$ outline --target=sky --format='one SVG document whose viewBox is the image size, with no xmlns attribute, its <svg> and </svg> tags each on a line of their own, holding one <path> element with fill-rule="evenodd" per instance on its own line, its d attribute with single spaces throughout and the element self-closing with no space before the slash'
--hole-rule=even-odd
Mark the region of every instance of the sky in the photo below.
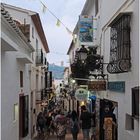
<svg viewBox="0 0 140 140">
<path fill-rule="evenodd" d="M 1 2 L 19 7 L 37 12 L 38 13 L 39 13 L 43 28 L 45 33 L 49 48 L 50 52 L 51 53 L 47 54 L 47 58 L 49 63 L 55 63 L 56 65 L 60 65 L 62 60 L 64 62 L 64 66 L 68 66 L 69 64 L 69 58 L 67 54 L 67 52 L 70 46 L 70 44 L 72 40 L 72 35 L 68 33 L 65 27 L 60 23 L 60 27 L 56 26 L 57 20 L 46 8 L 46 11 L 44 13 L 42 10 L 42 5 L 40 1 L 42 1 L 45 6 L 46 7 L 66 26 L 69 30 L 73 31 L 75 27 L 86 0 L 1 0 Z"/>
</svg>

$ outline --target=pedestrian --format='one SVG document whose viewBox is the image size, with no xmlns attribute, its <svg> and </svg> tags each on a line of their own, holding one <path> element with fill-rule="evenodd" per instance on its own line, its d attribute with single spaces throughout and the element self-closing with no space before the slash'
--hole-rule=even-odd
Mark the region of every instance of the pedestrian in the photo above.
<svg viewBox="0 0 140 140">
<path fill-rule="evenodd" d="M 51 126 L 52 120 L 51 112 L 48 112 L 46 116 L 45 114 L 46 124 L 45 122 L 46 128 L 48 135 L 50 135 Z"/>
<path fill-rule="evenodd" d="M 45 123 L 45 119 L 42 112 L 40 112 L 37 117 L 37 123 L 36 121 L 37 129 L 38 133 L 44 134 Z"/>
<path fill-rule="evenodd" d="M 57 116 L 56 120 L 55 118 L 56 128 L 57 140 L 65 140 L 66 130 L 66 126 L 67 120 L 63 112 L 61 112 L 59 116 Z"/>
<path fill-rule="evenodd" d="M 80 119 L 82 122 L 82 129 L 84 140 L 89 140 L 89 133 L 91 126 L 91 122 L 92 114 L 89 112 L 88 111 L 85 105 L 84 105 L 82 106 L 81 107 L 81 114 Z"/>
<path fill-rule="evenodd" d="M 73 140 L 77 140 L 77 138 L 80 128 L 78 120 L 78 116 L 76 111 L 74 109 L 71 114 L 71 120 L 70 118 L 71 126 L 71 131 L 73 138 Z"/>
<path fill-rule="evenodd" d="M 71 118 L 71 110 L 69 110 L 66 116 L 67 118 Z"/>
<path fill-rule="evenodd" d="M 61 111 L 62 110 L 58 110 L 54 120 L 56 121 L 58 117 L 59 118 L 61 115 L 60 116 Z"/>
</svg>

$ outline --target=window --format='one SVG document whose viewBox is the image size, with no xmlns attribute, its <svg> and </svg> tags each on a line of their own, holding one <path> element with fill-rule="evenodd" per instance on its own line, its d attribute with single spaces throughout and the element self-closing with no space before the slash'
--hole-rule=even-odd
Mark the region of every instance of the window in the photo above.
<svg viewBox="0 0 140 140">
<path fill-rule="evenodd" d="M 34 27 L 32 27 L 32 38 L 34 38 Z"/>
<path fill-rule="evenodd" d="M 38 39 L 36 39 L 36 50 L 38 50 Z"/>
<path fill-rule="evenodd" d="M 135 118 L 139 118 L 139 87 L 136 87 L 132 88 L 132 116 Z"/>
<path fill-rule="evenodd" d="M 20 71 L 20 87 L 23 87 L 23 71 Z"/>
<path fill-rule="evenodd" d="M 110 61 L 107 67 L 108 72 L 111 73 L 119 73 L 131 71 L 130 70 L 131 65 L 130 60 L 130 18 L 131 18 L 130 14 L 121 14 L 111 23 L 110 42 Z"/>
<path fill-rule="evenodd" d="M 98 11 L 98 1 L 100 0 L 95 0 L 95 17 L 97 15 Z"/>
</svg>

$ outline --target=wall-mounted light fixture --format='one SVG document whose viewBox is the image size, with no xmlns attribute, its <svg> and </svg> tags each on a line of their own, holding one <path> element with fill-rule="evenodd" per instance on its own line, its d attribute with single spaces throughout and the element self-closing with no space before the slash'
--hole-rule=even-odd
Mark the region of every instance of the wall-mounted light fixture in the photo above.
<svg viewBox="0 0 140 140">
<path fill-rule="evenodd" d="M 73 77 L 84 78 L 88 78 L 90 74 L 90 71 L 92 71 L 92 72 L 96 70 L 99 70 L 101 73 L 102 69 L 102 60 L 103 58 L 98 54 L 97 53 L 97 47 L 88 47 L 86 48 L 83 44 L 80 50 L 79 48 L 79 52 L 78 50 L 76 53 L 75 59 L 76 58 L 73 64 L 71 64 L 71 68 L 73 76 Z"/>
<path fill-rule="evenodd" d="M 78 52 L 78 59 L 81 60 L 82 63 L 84 63 L 84 61 L 85 61 L 87 57 L 88 51 L 84 46 L 83 44 L 82 46 Z"/>
</svg>

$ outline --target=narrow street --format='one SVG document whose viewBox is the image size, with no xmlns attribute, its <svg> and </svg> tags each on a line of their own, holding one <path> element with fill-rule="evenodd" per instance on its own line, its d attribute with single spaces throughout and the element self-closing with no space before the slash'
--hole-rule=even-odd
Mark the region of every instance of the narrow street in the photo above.
<svg viewBox="0 0 140 140">
<path fill-rule="evenodd" d="M 1 34 L 0 39 L 1 45 L 0 49 L 1 61 L 1 68 L 0 72 L 1 80 L 1 140 L 56 140 L 60 139 L 71 140 L 139 140 L 139 98 L 140 78 L 139 73 L 140 69 L 139 64 L 140 54 L 139 33 L 139 0 L 2 0 L 1 5 Z"/>
<path fill-rule="evenodd" d="M 71 133 L 70 133 L 66 134 L 66 135 L 65 139 L 68 140 L 72 140 L 72 136 Z M 82 140 L 83 137 L 81 131 L 78 135 L 78 140 Z M 57 137 L 55 136 L 51 136 L 47 139 L 50 140 L 57 140 Z M 45 140 L 46 140 L 46 139 L 45 138 Z"/>
<path fill-rule="evenodd" d="M 41 138 L 42 137 L 38 138 L 36 137 L 32 140 L 57 140 L 57 136 L 55 135 L 51 135 L 48 137 L 47 137 L 43 138 L 45 137 Z M 71 133 L 67 133 L 65 139 L 68 140 L 72 140 L 72 134 Z M 83 140 L 83 136 L 81 130 L 78 135 L 78 140 Z"/>
</svg>

